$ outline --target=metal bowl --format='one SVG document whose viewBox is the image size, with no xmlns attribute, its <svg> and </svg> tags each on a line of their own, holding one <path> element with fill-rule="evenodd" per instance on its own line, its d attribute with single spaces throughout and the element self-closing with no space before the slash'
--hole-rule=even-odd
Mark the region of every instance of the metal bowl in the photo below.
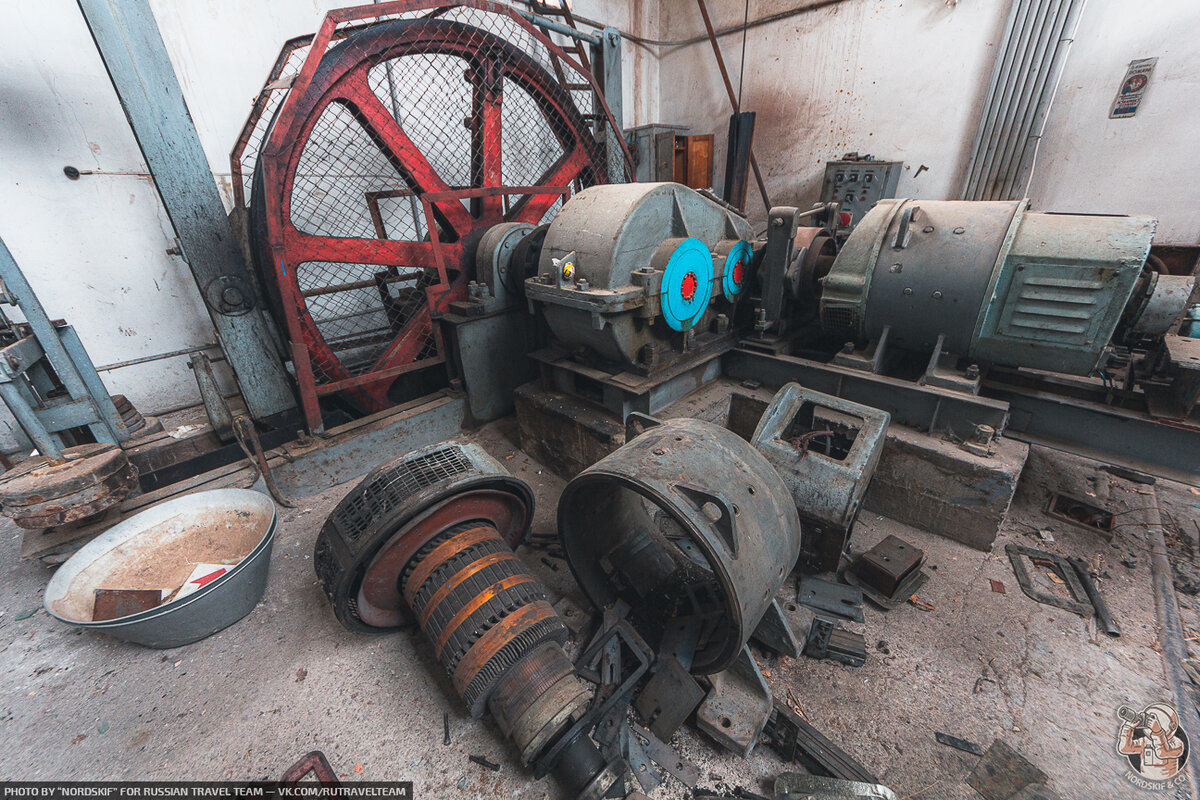
<svg viewBox="0 0 1200 800">
<path fill-rule="evenodd" d="M 77 627 L 97 630 L 128 641 L 154 648 L 172 648 L 198 641 L 238 621 L 253 609 L 265 592 L 277 517 L 274 502 L 264 494 L 246 489 L 220 489 L 191 494 L 156 505 L 112 527 L 78 551 L 60 567 L 49 582 L 43 598 L 48 614 Z M 120 575 L 125 588 L 171 588 L 171 584 L 162 585 L 165 574 L 174 573 L 173 581 L 187 580 L 183 570 L 193 563 L 228 562 L 239 559 L 227 572 L 189 595 L 141 612 L 99 622 L 91 619 L 96 588 Z"/>
</svg>

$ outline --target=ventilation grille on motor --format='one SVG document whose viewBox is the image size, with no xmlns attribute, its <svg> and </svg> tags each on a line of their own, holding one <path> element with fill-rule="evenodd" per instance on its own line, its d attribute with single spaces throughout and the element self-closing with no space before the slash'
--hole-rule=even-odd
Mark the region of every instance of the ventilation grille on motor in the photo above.
<svg viewBox="0 0 1200 800">
<path fill-rule="evenodd" d="M 479 471 L 460 445 L 445 445 L 431 451 L 419 451 L 388 466 L 378 468 L 373 481 L 356 489 L 356 495 L 340 508 L 334 521 L 345 533 L 347 538 L 354 539 L 378 516 L 401 505 L 410 497 L 423 489 L 435 484 Z"/>
</svg>

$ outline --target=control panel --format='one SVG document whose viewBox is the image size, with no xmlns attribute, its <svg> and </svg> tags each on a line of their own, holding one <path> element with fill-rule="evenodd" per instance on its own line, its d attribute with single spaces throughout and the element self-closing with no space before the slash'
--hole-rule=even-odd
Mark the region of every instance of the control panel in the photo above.
<svg viewBox="0 0 1200 800">
<path fill-rule="evenodd" d="M 843 227 L 848 230 L 853 228 L 879 199 L 895 198 L 903 162 L 877 160 L 873 156 L 848 153 L 843 158 L 827 162 L 821 197 L 821 202 L 838 202 L 841 207 Z"/>
</svg>

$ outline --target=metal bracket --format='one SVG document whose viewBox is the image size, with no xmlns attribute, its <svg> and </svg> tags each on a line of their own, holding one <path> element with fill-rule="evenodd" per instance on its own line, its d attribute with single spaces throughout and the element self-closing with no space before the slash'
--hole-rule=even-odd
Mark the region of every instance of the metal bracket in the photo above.
<svg viewBox="0 0 1200 800">
<path fill-rule="evenodd" d="M 797 602 L 802 605 L 856 622 L 864 622 L 862 607 L 864 597 L 861 589 L 832 582 L 811 576 L 802 576 L 797 587 Z"/>
<path fill-rule="evenodd" d="M 1089 618 L 1096 612 L 1088 598 L 1086 591 L 1080 582 L 1073 565 L 1065 557 L 1020 545 L 1009 543 L 1005 549 L 1012 564 L 1017 581 L 1023 592 L 1037 602 L 1058 607 Z M 1033 584 L 1031 574 L 1024 559 L 1049 562 L 1063 579 L 1074 600 L 1069 600 L 1038 590 Z"/>
<path fill-rule="evenodd" d="M 712 687 L 708 696 L 696 712 L 696 719 L 698 727 L 727 749 L 746 758 L 754 748 L 770 717 L 772 706 L 772 694 L 748 646 L 744 646 L 733 663 L 728 669 L 710 676 Z"/>
<path fill-rule="evenodd" d="M 841 628 L 837 622 L 828 618 L 816 617 L 810 630 L 804 651 L 805 655 L 813 658 L 834 660 L 855 667 L 863 666 L 866 659 L 865 640 L 863 636 Z"/>
<path fill-rule="evenodd" d="M 653 659 L 651 650 L 628 622 L 623 619 L 614 620 L 611 608 L 606 614 L 606 625 L 596 635 L 586 650 L 576 661 L 576 673 L 581 677 L 601 687 L 591 708 L 574 723 L 537 762 L 534 772 L 535 778 L 540 779 L 548 773 L 562 751 L 578 737 L 586 734 L 617 707 L 628 703 L 633 690 L 648 670 Z M 627 673 L 620 666 L 620 655 L 626 648 L 637 660 L 637 666 Z M 605 653 L 614 642 L 617 646 L 618 654 L 615 660 L 610 653 L 606 660 Z M 606 666 L 617 673 L 605 676 Z"/>
<path fill-rule="evenodd" d="M 789 617 L 800 616 L 800 610 L 795 603 L 790 603 L 792 614 L 784 614 L 778 599 L 774 599 L 751 636 L 755 641 L 773 651 L 793 658 L 800 657 L 804 648 L 804 643 L 809 631 L 798 632 Z"/>
<path fill-rule="evenodd" d="M 801 762 L 811 773 L 835 778 L 870 783 L 879 783 L 879 779 L 853 758 L 838 747 L 785 704 L 776 699 L 765 732 L 769 746 L 777 752 L 785 762 Z"/>
</svg>

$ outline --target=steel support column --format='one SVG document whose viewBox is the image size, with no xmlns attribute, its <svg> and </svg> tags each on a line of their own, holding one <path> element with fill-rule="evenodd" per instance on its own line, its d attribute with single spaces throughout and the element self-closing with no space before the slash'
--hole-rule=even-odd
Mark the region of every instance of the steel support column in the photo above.
<svg viewBox="0 0 1200 800">
<path fill-rule="evenodd" d="M 621 51 L 621 35 L 616 28 L 608 27 L 601 32 L 598 43 L 592 46 L 593 64 L 597 70 L 596 75 L 606 103 L 615 123 L 615 128 L 604 125 L 605 137 L 604 143 L 607 160 L 609 181 L 615 183 L 625 182 L 625 159 L 620 137 L 623 126 L 623 104 L 622 91 L 623 85 Z M 598 103 L 593 113 L 603 116 L 603 110 Z"/>
<path fill-rule="evenodd" d="M 254 286 L 235 238 L 148 0 L 77 0 L 109 74 L 183 250 L 184 255 L 205 301 L 225 354 L 234 371 L 251 416 L 258 421 L 282 416 L 296 407 L 288 377 L 259 303 L 243 313 L 228 314 L 213 308 L 214 301 L 240 307 Z M 210 295 L 215 289 L 222 295 L 215 301 Z M 238 297 L 225 295 L 231 288 Z"/>
</svg>

